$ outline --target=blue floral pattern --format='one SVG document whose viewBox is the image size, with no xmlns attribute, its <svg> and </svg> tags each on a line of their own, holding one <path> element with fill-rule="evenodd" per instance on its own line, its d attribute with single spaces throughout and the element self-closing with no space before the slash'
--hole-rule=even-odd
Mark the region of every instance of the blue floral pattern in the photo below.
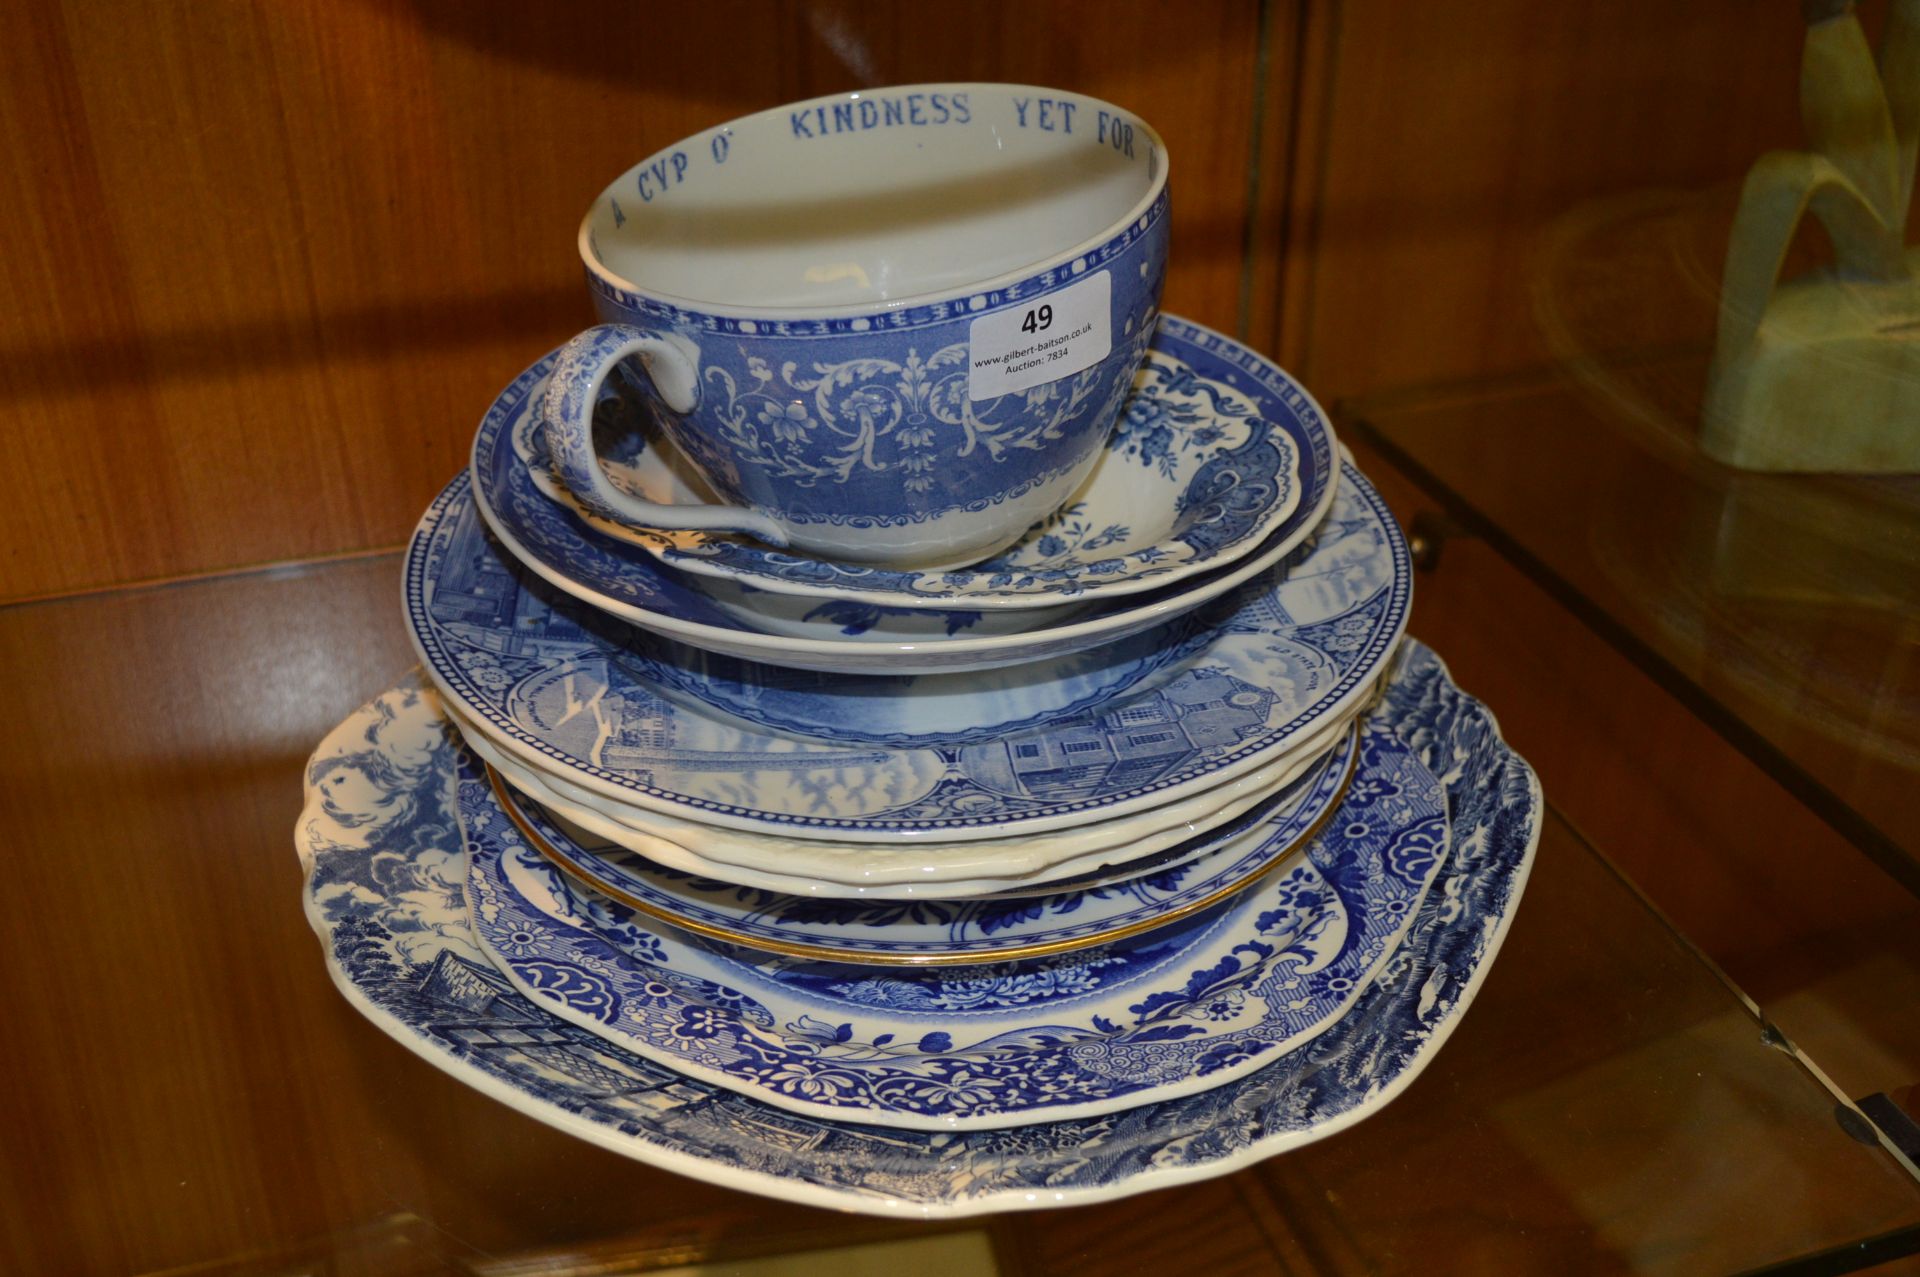
<svg viewBox="0 0 1920 1277">
<path fill-rule="evenodd" d="M 1282 559 L 1320 524 L 1336 493 L 1341 471 L 1331 430 L 1318 411 L 1278 419 L 1298 458 L 1301 495 L 1296 508 L 1259 547 L 1239 562 L 1103 606 L 1064 629 L 1052 622 L 1030 634 L 968 633 L 978 623 L 970 609 L 952 637 L 935 644 L 923 627 L 894 634 L 882 613 L 861 616 L 871 633 L 863 640 L 845 638 L 828 622 L 813 642 L 791 643 L 716 602 L 632 541 L 606 534 L 551 499 L 536 479 L 543 465 L 535 396 L 551 360 L 541 360 L 504 389 L 486 414 L 475 439 L 470 477 L 452 483 L 436 505 L 450 518 L 464 517 L 458 507 L 471 498 L 514 556 L 551 584 L 590 605 L 640 627 L 719 651 L 806 668 L 897 673 L 905 669 L 969 669 L 1037 660 L 1083 651 L 1190 611 Z M 1224 367 L 1223 375 L 1278 393 L 1271 364 L 1235 341 L 1187 325 L 1192 344 Z M 843 598 L 857 582 L 848 579 L 831 592 Z"/>
<path fill-rule="evenodd" d="M 1248 379 L 1212 348 L 1218 336 L 1175 317 L 1163 316 L 1085 496 L 1031 528 L 1017 545 L 966 571 L 918 572 L 842 564 L 716 534 L 627 529 L 614 533 L 653 552 L 667 566 L 785 593 L 812 594 L 881 606 L 1008 605 L 1121 596 L 1231 561 L 1269 539 L 1303 501 L 1298 434 L 1325 428 L 1321 411 L 1291 377 L 1269 363 Z M 745 388 L 723 369 L 711 372 L 728 396 L 726 450 L 787 473 L 764 436 L 769 431 L 832 431 L 844 442 L 831 456 L 831 476 L 855 465 L 905 467 L 907 486 L 927 480 L 935 428 L 964 421 L 964 347 L 921 358 L 916 351 L 903 365 L 867 360 L 846 368 L 815 364 L 811 377 L 757 363 Z M 545 442 L 532 437 L 515 443 L 535 472 L 552 463 Z M 992 455 L 1011 444 L 985 432 L 965 442 L 963 455 L 977 445 Z M 1157 477 L 1161 491 L 1149 500 L 1137 491 L 1142 467 Z M 873 378 L 837 400 L 827 388 Z M 702 465 L 722 464 L 718 451 Z M 873 451 L 891 433 L 887 449 Z"/>
<path fill-rule="evenodd" d="M 1026 306 L 1075 282 L 1075 272 L 1061 267 L 1028 280 L 1023 293 L 944 304 L 910 328 L 900 307 L 858 325 L 806 320 L 739 321 L 597 293 L 605 325 L 582 334 L 564 348 L 547 407 L 556 472 L 578 498 L 604 515 L 620 517 L 600 478 L 592 445 L 592 403 L 586 401 L 628 351 L 645 350 L 661 393 L 652 394 L 661 427 L 729 504 L 753 508 L 747 520 L 727 524 L 784 542 L 787 535 L 813 524 L 849 528 L 967 528 L 966 541 L 991 542 L 968 518 L 1026 496 L 1033 513 L 1058 505 L 1091 456 L 1101 449 L 1153 332 L 1164 278 L 1168 229 L 1164 199 L 1079 265 L 1098 259 L 1110 284 L 1107 319 L 1112 337 L 1105 354 L 1069 375 L 1017 391 L 973 398 L 969 380 L 972 325 L 982 312 Z"/>
<path fill-rule="evenodd" d="M 1441 786 L 1383 724 L 1362 731 L 1361 767 L 1394 773 L 1405 793 L 1422 797 L 1406 822 L 1392 822 L 1347 800 L 1330 826 L 1293 864 L 1220 906 L 1167 928 L 1056 959 L 894 972 L 885 981 L 920 1001 L 866 1002 L 877 982 L 866 969 L 784 958 L 655 932 L 666 956 L 659 965 L 606 945 L 645 922 L 614 901 L 579 891 L 505 821 L 484 778 L 467 771 L 458 786 L 470 862 L 468 897 L 476 933 L 498 967 L 526 993 L 577 1023 L 598 1025 L 642 1054 L 784 1107 L 885 1125 L 955 1130 L 1051 1116 L 1082 1115 L 1199 1085 L 1216 1085 L 1320 1031 L 1350 1003 L 1402 936 L 1445 851 L 1446 821 Z M 619 990 L 657 983 L 668 968 L 690 978 L 688 1001 L 709 1007 L 708 987 L 742 990 L 747 1000 L 731 1026 L 711 1025 L 692 1054 L 685 1050 L 684 1005 L 619 1015 Z M 538 957 L 519 957 L 493 940 L 543 928 L 549 945 Z M 568 996 L 575 988 L 611 989 L 613 1007 L 598 998 L 580 1007 Z M 1439 855 L 1397 855 L 1397 845 L 1410 838 Z M 916 1044 L 936 1024 L 943 1035 L 933 1051 Z M 1225 1035 L 1233 1037 L 1234 1064 L 1221 1064 Z M 580 978 L 563 986 L 553 970 L 574 969 Z M 1419 868 L 1412 878 L 1394 871 L 1395 863 Z"/>
<path fill-rule="evenodd" d="M 400 688 L 352 716 L 324 741 L 308 767 L 308 801 L 297 827 L 308 913 L 342 993 L 380 1028 L 422 1058 L 537 1119 L 627 1156 L 743 1190 L 820 1206 L 878 1214 L 938 1217 L 1094 1201 L 1231 1171 L 1325 1136 L 1379 1109 L 1417 1077 L 1467 1010 L 1507 931 L 1530 867 L 1543 813 L 1538 784 L 1481 707 L 1453 686 L 1433 653 L 1411 643 L 1387 698 L 1399 732 L 1446 781 L 1455 847 L 1401 947 L 1346 1014 L 1318 1038 L 1234 1082 L 1178 1099 L 1086 1119 L 960 1134 L 887 1131 L 803 1117 L 680 1075 L 541 1010 L 514 990 L 480 955 L 466 922 L 450 790 L 430 782 L 449 777 L 458 748 L 425 692 Z"/>
</svg>

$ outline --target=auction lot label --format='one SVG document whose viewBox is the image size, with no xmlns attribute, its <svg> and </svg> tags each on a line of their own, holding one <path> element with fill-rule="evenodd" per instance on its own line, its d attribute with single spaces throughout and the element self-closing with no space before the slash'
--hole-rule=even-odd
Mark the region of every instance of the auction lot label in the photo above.
<svg viewBox="0 0 1920 1277">
<path fill-rule="evenodd" d="M 1016 306 L 972 321 L 969 332 L 970 348 L 969 398 L 978 401 L 1024 390 L 1077 373 L 1103 360 L 1111 350 L 1111 278 L 1104 270 L 1030 305 Z"/>
</svg>

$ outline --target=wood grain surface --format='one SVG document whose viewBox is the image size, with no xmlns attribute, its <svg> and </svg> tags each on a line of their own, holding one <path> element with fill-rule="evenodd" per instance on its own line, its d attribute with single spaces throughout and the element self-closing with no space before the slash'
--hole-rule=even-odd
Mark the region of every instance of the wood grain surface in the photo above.
<svg viewBox="0 0 1920 1277">
<path fill-rule="evenodd" d="M 1803 28 L 1798 5 L 1709 0 L 1677 6 L 1642 0 L 1590 5 L 1541 5 L 1512 0 L 1407 5 L 1385 0 L 1352 0 L 1308 13 L 1330 49 L 1296 186 L 1282 358 L 1327 400 L 1545 364 L 1551 354 L 1533 314 L 1539 251 L 1554 219 L 1587 200 L 1626 192 L 1735 183 L 1763 150 L 1799 145 L 1798 64 Z"/>
<path fill-rule="evenodd" d="M 793 99 L 871 84 L 988 78 L 1065 86 L 1126 105 L 1156 123 L 1170 147 L 1175 196 L 1168 308 L 1220 327 L 1235 327 L 1241 300 L 1261 7 L 1238 0 L 1200 0 L 1171 22 L 1150 2 L 969 5 L 708 2 L 696 5 L 505 4 L 142 2 L 103 6 L 30 0 L 0 10 L 0 191 L 11 212 L 0 264 L 0 424 L 11 447 L 39 462 L 37 480 L 0 507 L 0 600 L 397 543 L 464 456 L 474 424 L 498 386 L 591 320 L 573 238 L 589 199 L 639 158 L 701 127 Z"/>
<path fill-rule="evenodd" d="M 1410 8 L 1380 0 L 1195 0 L 1174 19 L 1148 0 L 964 6 L 791 0 L 613 7 L 561 0 L 531 19 L 521 5 L 385 0 L 193 5 L 25 0 L 0 14 L 0 194 L 8 204 L 7 252 L 0 254 L 0 432 L 38 463 L 35 482 L 0 508 L 0 600 L 394 544 L 462 456 L 473 425 L 498 385 L 591 319 L 573 250 L 573 229 L 594 192 L 641 156 L 702 126 L 798 97 L 880 83 L 970 77 L 1063 85 L 1128 105 L 1155 122 L 1170 143 L 1175 197 L 1168 308 L 1278 351 L 1323 399 L 1538 364 L 1549 355 L 1531 310 L 1539 240 L 1559 214 L 1593 196 L 1734 180 L 1762 148 L 1794 144 L 1799 18 L 1792 6 L 1618 4 L 1577 8 L 1455 0 Z"/>
</svg>

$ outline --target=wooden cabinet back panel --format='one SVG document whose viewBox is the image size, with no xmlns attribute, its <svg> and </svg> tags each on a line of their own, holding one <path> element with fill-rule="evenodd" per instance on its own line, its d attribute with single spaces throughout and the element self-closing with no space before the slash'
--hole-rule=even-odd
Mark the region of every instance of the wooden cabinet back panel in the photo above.
<svg viewBox="0 0 1920 1277">
<path fill-rule="evenodd" d="M 711 2 L 693 6 L 549 5 L 542 9 L 450 4 L 88 5 L 31 0 L 0 14 L 0 184 L 13 222 L 0 265 L 0 420 L 18 455 L 36 459 L 30 481 L 0 507 L 0 600 L 396 543 L 463 459 L 473 426 L 499 384 L 591 319 L 572 240 L 578 219 L 599 187 L 653 150 L 710 124 L 796 98 L 870 84 L 969 78 L 1061 84 L 1124 104 L 1154 121 L 1167 138 L 1175 169 L 1175 254 L 1165 304 L 1211 324 L 1234 326 L 1243 253 L 1260 9 L 1226 0 L 1184 6 L 1176 24 L 1154 3 L 942 6 Z"/>
</svg>

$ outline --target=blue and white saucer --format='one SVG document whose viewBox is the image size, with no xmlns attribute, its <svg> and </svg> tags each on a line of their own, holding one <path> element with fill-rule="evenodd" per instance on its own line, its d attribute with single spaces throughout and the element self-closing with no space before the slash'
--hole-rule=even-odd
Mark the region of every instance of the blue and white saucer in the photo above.
<svg viewBox="0 0 1920 1277">
<path fill-rule="evenodd" d="M 1051 955 L 1127 938 L 1204 911 L 1245 888 L 1315 833 L 1333 811 L 1355 768 L 1356 733 L 1272 799 L 1212 835 L 1201 835 L 1197 855 L 1184 843 L 1159 853 L 1116 882 L 1097 872 L 1088 881 L 1056 883 L 1045 893 L 953 900 L 849 901 L 773 892 L 667 868 L 589 834 L 519 797 L 490 770 L 494 797 L 526 842 L 580 883 L 643 915 L 711 940 L 814 961 L 909 966 L 1015 961 Z"/>
<path fill-rule="evenodd" d="M 1362 730 L 1359 777 L 1328 827 L 1298 857 L 1224 903 L 1164 929 L 1055 957 L 987 965 L 889 970 L 787 958 L 688 938 L 596 893 L 582 891 L 520 836 L 477 769 L 463 769 L 458 803 L 469 855 L 468 899 L 475 933 L 499 970 L 555 1013 L 680 1071 L 799 1112 L 916 1129 L 980 1129 L 1098 1113 L 1219 1085 L 1319 1033 L 1356 999 L 1403 935 L 1449 846 L 1443 789 L 1384 722 Z M 1287 831 L 1261 829 L 1272 857 L 1293 844 Z"/>
<path fill-rule="evenodd" d="M 1405 542 L 1379 495 L 1350 467 L 1310 551 L 1210 604 L 1197 621 L 1205 638 L 1168 677 L 1142 691 L 1069 712 L 1047 713 L 1053 689 L 1015 690 L 977 722 L 1032 724 L 972 743 L 935 744 L 904 739 L 903 719 L 869 691 L 837 698 L 781 672 L 707 681 L 706 698 L 735 712 L 693 705 L 661 665 L 672 661 L 647 636 L 518 574 L 452 489 L 428 511 L 408 550 L 404 614 L 411 638 L 437 686 L 488 739 L 551 774 L 622 803 L 710 824 L 792 836 L 875 842 L 1005 837 L 1143 810 L 1219 784 L 1290 750 L 1355 710 L 1388 660 L 1405 626 L 1412 582 Z M 1014 708 L 1035 705 L 1024 721 Z"/>
<path fill-rule="evenodd" d="M 551 364 L 550 357 L 528 369 L 501 393 L 480 423 L 468 475 L 455 480 L 435 503 L 427 518 L 457 526 L 466 522 L 470 501 L 510 555 L 559 590 L 637 627 L 704 650 L 789 667 L 852 673 L 910 674 L 994 668 L 1065 656 L 1113 643 L 1189 612 L 1286 559 L 1318 528 L 1334 498 L 1342 471 L 1332 432 L 1318 412 L 1280 421 L 1298 461 L 1299 498 L 1294 510 L 1262 541 L 1241 559 L 1141 593 L 1098 602 L 1000 612 L 984 608 L 900 609 L 855 599 L 815 599 L 770 594 L 738 581 L 689 579 L 630 542 L 603 534 L 545 495 L 525 454 L 539 440 L 536 391 Z M 1192 340 L 1248 385 L 1272 366 L 1248 349 L 1213 334 L 1196 331 Z"/>
<path fill-rule="evenodd" d="M 1225 336 L 1164 315 L 1105 451 L 1085 484 L 1065 506 L 996 558 L 963 570 L 912 572 L 829 562 L 722 535 L 635 529 L 587 514 L 552 474 L 542 431 L 516 432 L 513 442 L 533 481 L 553 500 L 604 535 L 639 545 L 673 568 L 789 596 L 901 609 L 949 608 L 1018 609 L 1135 594 L 1234 562 L 1268 540 L 1298 506 L 1301 496 L 1297 434 L 1319 429 L 1325 415 L 1294 379 L 1267 361 L 1253 368 L 1220 357 L 1219 349 L 1245 350 Z M 627 445 L 610 444 L 622 461 L 608 466 L 615 482 L 646 499 L 680 504 L 701 499 L 700 489 L 677 473 L 670 443 L 663 452 L 640 391 L 616 386 L 600 417 Z M 1304 539 L 1311 527 L 1296 527 L 1293 542 Z"/>
<path fill-rule="evenodd" d="M 1454 846 L 1404 943 L 1351 1009 L 1316 1040 L 1221 1088 L 1093 1118 L 963 1134 L 884 1130 L 805 1117 L 679 1074 L 541 1010 L 486 962 L 467 923 L 462 887 L 464 865 L 451 806 L 458 743 L 429 692 L 399 688 L 351 716 L 321 743 L 307 771 L 307 804 L 296 828 L 308 912 L 337 985 L 356 1009 L 413 1053 L 522 1113 L 622 1155 L 723 1186 L 828 1208 L 926 1219 L 1083 1204 L 1220 1175 L 1333 1134 L 1380 1110 L 1417 1077 L 1461 1020 L 1498 952 L 1525 883 L 1544 812 L 1532 771 L 1502 742 L 1486 710 L 1452 686 L 1432 652 L 1413 643 L 1387 699 L 1428 768 L 1445 775 Z"/>
</svg>

